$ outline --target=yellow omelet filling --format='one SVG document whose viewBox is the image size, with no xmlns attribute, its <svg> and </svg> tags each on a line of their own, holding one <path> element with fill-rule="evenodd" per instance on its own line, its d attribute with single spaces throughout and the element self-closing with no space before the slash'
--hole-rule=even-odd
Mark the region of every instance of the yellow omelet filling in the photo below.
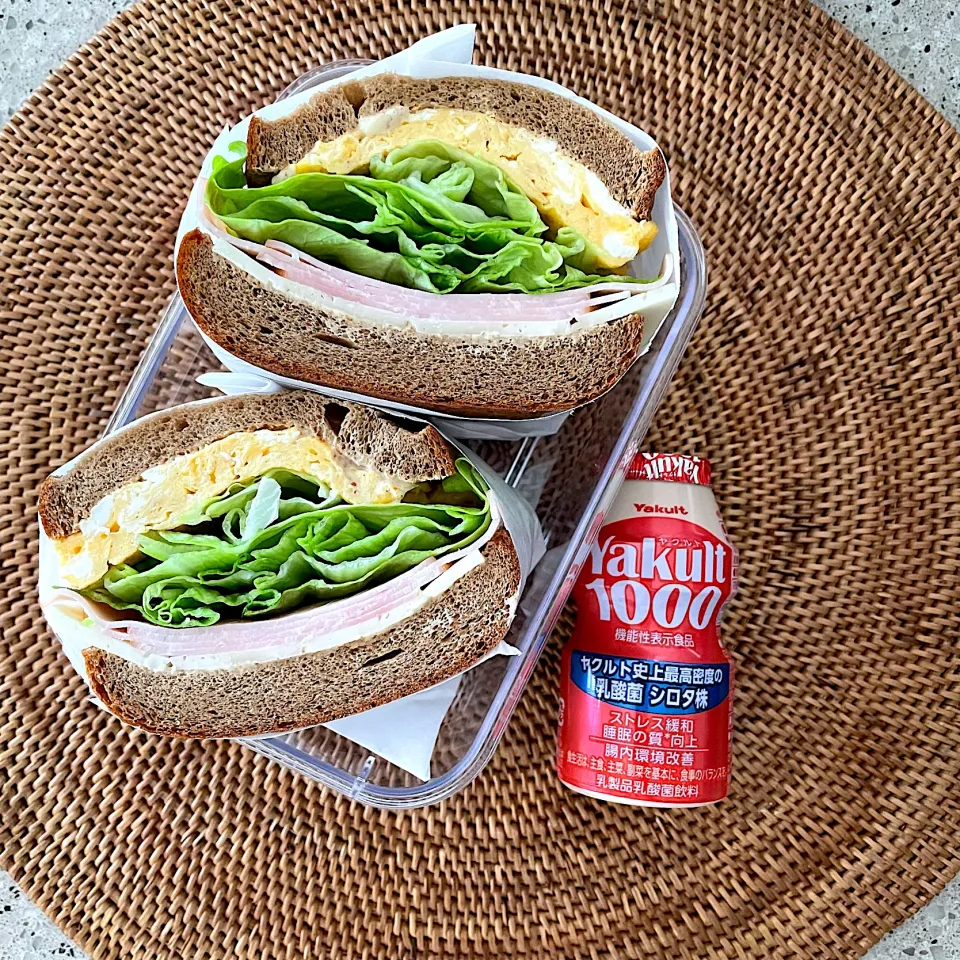
<svg viewBox="0 0 960 960">
<path fill-rule="evenodd" d="M 80 532 L 52 543 L 59 558 L 61 583 L 79 590 L 99 581 L 110 565 L 126 561 L 138 553 L 137 536 L 150 530 L 175 530 L 184 516 L 202 508 L 207 501 L 229 489 L 235 483 L 252 480 L 275 468 L 306 475 L 327 485 L 349 503 L 380 504 L 400 501 L 413 484 L 356 465 L 335 454 L 326 442 L 295 427 L 280 431 L 262 430 L 234 433 L 193 453 L 179 456 L 144 472 L 141 480 L 126 484 L 99 501 L 80 526 Z"/>
<path fill-rule="evenodd" d="M 612 270 L 626 265 L 651 243 L 658 229 L 652 222 L 638 222 L 611 195 L 599 178 L 582 164 L 562 154 L 556 142 L 502 122 L 486 114 L 450 109 L 426 110 L 413 114 L 400 106 L 360 120 L 358 129 L 334 140 L 317 144 L 305 157 L 282 172 L 280 178 L 298 173 L 323 172 L 338 174 L 366 173 L 371 158 L 418 140 L 435 139 L 498 165 L 537 207 L 545 223 L 554 230 L 564 226 L 572 227 L 598 250 L 598 266 Z"/>
</svg>

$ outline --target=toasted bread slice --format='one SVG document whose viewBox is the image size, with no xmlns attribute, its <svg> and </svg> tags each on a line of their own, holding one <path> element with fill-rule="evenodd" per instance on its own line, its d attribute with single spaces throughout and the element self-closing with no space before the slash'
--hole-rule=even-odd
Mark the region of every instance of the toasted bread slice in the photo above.
<svg viewBox="0 0 960 960">
<path fill-rule="evenodd" d="M 178 250 L 177 273 L 181 297 L 202 332 L 229 353 L 278 376 L 461 416 L 521 418 L 570 409 L 602 395 L 630 368 L 640 348 L 644 318 L 636 313 L 599 325 L 553 336 L 488 338 L 481 335 L 443 335 L 422 333 L 412 328 L 374 324 L 279 293 L 215 252 L 210 237 L 198 229 L 185 235 Z"/>
<path fill-rule="evenodd" d="M 433 427 L 408 423 L 403 427 L 388 416 L 359 404 L 337 401 L 309 391 L 294 391 L 271 394 L 227 397 L 208 402 L 179 406 L 142 420 L 84 453 L 67 472 L 47 478 L 39 489 L 39 515 L 46 535 L 57 540 L 74 534 L 98 501 L 124 484 L 138 480 L 146 469 L 178 456 L 188 454 L 230 434 L 263 429 L 280 430 L 295 426 L 326 441 L 335 450 L 355 463 L 413 483 L 450 476 L 455 470 L 455 452 Z"/>
<path fill-rule="evenodd" d="M 502 122 L 556 141 L 561 150 L 596 174 L 614 197 L 639 220 L 650 220 L 655 195 L 666 174 L 665 162 L 659 150 L 641 151 L 626 135 L 594 111 L 563 96 L 535 86 L 497 79 L 456 77 L 420 79 L 386 73 L 352 81 L 320 93 L 285 118 L 269 122 L 254 116 L 248 128 L 246 174 L 250 186 L 265 186 L 281 170 L 304 157 L 316 143 L 334 139 L 357 128 L 359 120 L 400 105 L 414 113 L 425 110 L 447 108 L 492 115 Z"/>
<path fill-rule="evenodd" d="M 283 732 L 327 722 L 407 696 L 461 673 L 495 648 L 506 633 L 513 615 L 511 601 L 520 584 L 520 569 L 516 551 L 507 531 L 500 529 L 483 548 L 483 562 L 411 616 L 383 632 L 347 644 L 286 659 L 267 661 L 234 669 L 153 671 L 91 645 L 82 652 L 90 687 L 102 703 L 121 719 L 151 732 L 181 737 L 239 737 Z"/>
</svg>

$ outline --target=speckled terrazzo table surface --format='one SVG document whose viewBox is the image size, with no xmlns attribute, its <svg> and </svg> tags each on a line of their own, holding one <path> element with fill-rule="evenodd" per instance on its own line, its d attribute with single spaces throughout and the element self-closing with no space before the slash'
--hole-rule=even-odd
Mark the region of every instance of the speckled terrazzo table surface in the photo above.
<svg viewBox="0 0 960 960">
<path fill-rule="evenodd" d="M 954 124 L 960 124 L 960 0 L 820 0 L 819 5 L 869 44 Z M 129 3 L 125 0 L 0 0 L 0 114 L 5 121 L 47 74 Z M 866 960 L 900 960 L 907 957 L 935 960 L 960 960 L 960 877 L 922 911 L 883 940 L 867 956 Z M 0 870 L 0 960 L 41 960 L 83 956 L 23 895 L 12 881 Z"/>
</svg>

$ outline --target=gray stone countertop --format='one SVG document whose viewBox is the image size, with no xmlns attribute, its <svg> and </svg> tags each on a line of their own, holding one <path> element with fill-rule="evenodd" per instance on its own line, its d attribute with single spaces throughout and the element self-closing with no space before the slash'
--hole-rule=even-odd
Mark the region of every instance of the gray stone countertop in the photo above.
<svg viewBox="0 0 960 960">
<path fill-rule="evenodd" d="M 819 5 L 855 33 L 911 83 L 954 124 L 960 124 L 960 4 L 955 0 L 819 0 Z M 130 0 L 0 0 L 0 113 L 5 121 L 56 66 L 128 4 Z M 917 957 L 926 960 L 960 960 L 960 877 L 926 907 L 875 946 L 864 960 L 900 960 Z M 0 871 L 0 960 L 49 960 L 66 957 L 83 958 L 82 951 L 64 939 L 57 929 L 33 906 L 4 872 Z"/>
</svg>

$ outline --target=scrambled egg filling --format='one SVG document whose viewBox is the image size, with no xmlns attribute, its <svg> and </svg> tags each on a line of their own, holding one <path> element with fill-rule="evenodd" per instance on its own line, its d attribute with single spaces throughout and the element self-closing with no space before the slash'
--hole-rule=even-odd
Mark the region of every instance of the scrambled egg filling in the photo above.
<svg viewBox="0 0 960 960">
<path fill-rule="evenodd" d="M 262 430 L 234 433 L 191 454 L 181 455 L 144 472 L 141 479 L 124 485 L 100 500 L 80 526 L 80 532 L 52 542 L 59 558 L 61 582 L 78 590 L 97 582 L 110 566 L 130 559 L 138 552 L 137 536 L 150 530 L 178 529 L 182 517 L 202 508 L 208 500 L 225 492 L 233 484 L 258 478 L 271 469 L 283 469 L 309 476 L 329 486 L 347 502 L 370 504 L 399 502 L 413 484 L 361 467 L 336 455 L 326 442 L 295 427 L 280 431 Z"/>
<path fill-rule="evenodd" d="M 571 227 L 598 249 L 598 265 L 613 270 L 626 264 L 651 243 L 658 229 L 652 222 L 638 222 L 611 195 L 599 178 L 582 164 L 562 154 L 556 142 L 502 122 L 486 114 L 450 109 L 427 110 L 412 114 L 405 107 L 397 107 L 360 120 L 358 129 L 331 141 L 318 143 L 305 157 L 282 172 L 278 179 L 298 173 L 321 172 L 340 174 L 366 173 L 371 158 L 421 139 L 438 140 L 498 165 L 537 207 L 545 223 L 554 230 L 564 226 Z"/>
</svg>

